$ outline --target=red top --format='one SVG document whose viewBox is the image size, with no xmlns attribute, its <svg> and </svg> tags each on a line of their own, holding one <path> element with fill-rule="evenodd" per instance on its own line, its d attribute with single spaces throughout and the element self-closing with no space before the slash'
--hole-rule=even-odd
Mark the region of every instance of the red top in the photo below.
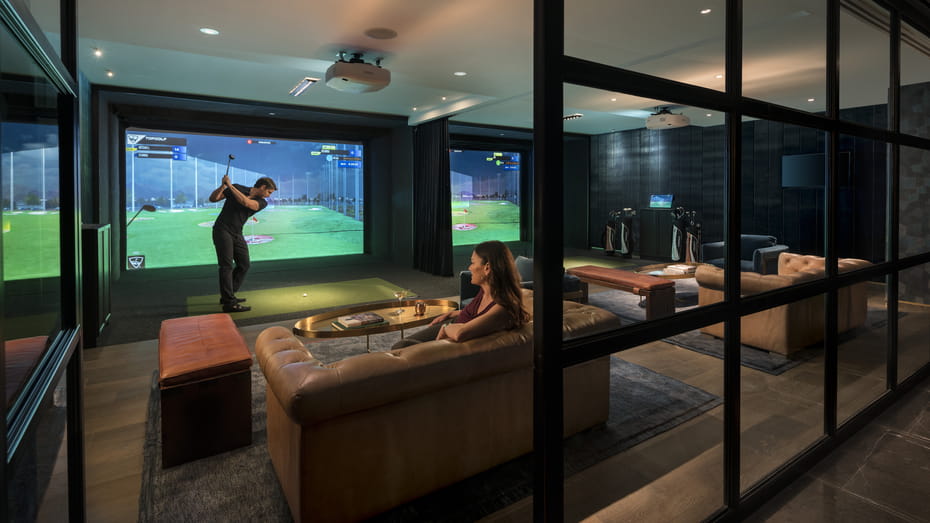
<svg viewBox="0 0 930 523">
<path fill-rule="evenodd" d="M 479 289 L 478 293 L 460 313 L 455 319 L 453 323 L 465 323 L 487 312 L 496 303 L 492 300 L 483 310 L 478 310 L 484 293 L 483 289 Z"/>
</svg>

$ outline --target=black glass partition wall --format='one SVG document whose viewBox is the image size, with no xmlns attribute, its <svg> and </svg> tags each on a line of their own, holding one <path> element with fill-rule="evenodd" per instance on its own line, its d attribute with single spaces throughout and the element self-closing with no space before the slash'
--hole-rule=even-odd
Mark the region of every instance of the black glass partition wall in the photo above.
<svg viewBox="0 0 930 523">
<path fill-rule="evenodd" d="M 722 394 L 722 443 L 719 456 L 724 472 L 713 489 L 723 496 L 701 496 L 686 509 L 675 503 L 650 504 L 650 492 L 664 491 L 673 472 L 661 479 L 637 474 L 636 460 L 674 438 L 674 430 L 599 463 L 603 487 L 584 496 L 571 468 L 571 447 L 538 446 L 537 517 L 558 520 L 590 516 L 629 517 L 629 506 L 667 516 L 738 518 L 755 507 L 837 445 L 856 425 L 902 392 L 884 378 L 893 374 L 886 362 L 914 352 L 900 378 L 927 371 L 927 340 L 898 336 L 907 305 L 897 295 L 906 281 L 926 281 L 925 266 L 913 263 L 929 256 L 924 234 L 905 242 L 905 205 L 921 216 L 907 195 L 905 171 L 912 168 L 914 184 L 926 177 L 919 158 L 930 150 L 930 142 L 895 133 L 898 74 L 905 86 L 920 82 L 903 75 L 908 63 L 927 63 L 904 46 L 900 69 L 895 50 L 899 12 L 872 5 L 866 14 L 841 9 L 839 0 L 815 0 L 787 5 L 735 0 L 698 9 L 688 5 L 673 17 L 686 19 L 700 43 L 679 35 L 661 49 L 644 33 L 634 46 L 622 45 L 637 27 L 614 30 L 628 20 L 649 19 L 650 5 L 615 14 L 611 32 L 602 34 L 585 22 L 584 5 L 539 0 L 537 6 L 536 147 L 546 146 L 572 122 L 557 123 L 557 117 L 585 107 L 570 100 L 580 86 L 597 90 L 612 102 L 656 98 L 676 107 L 700 107 L 726 114 L 722 238 L 726 243 L 722 303 L 677 315 L 672 323 L 663 318 L 631 324 L 611 334 L 565 343 L 560 363 L 566 368 L 609 355 L 646 358 L 661 375 L 675 375 L 675 358 L 662 358 L 669 337 L 691 330 L 702 331 L 723 320 L 724 359 L 712 383 L 696 381 Z M 801 275 L 776 289 L 762 286 L 767 279 L 741 266 L 744 235 L 770 235 L 770 231 Z M 555 354 L 547 342 L 537 339 L 537 442 L 547 441 L 557 434 L 542 406 L 570 383 L 552 378 L 559 368 L 546 363 Z M 598 149 L 623 144 L 623 129 L 592 138 L 592 173 L 602 160 L 613 177 L 642 168 L 641 162 L 668 162 L 669 156 L 636 159 Z M 726 91 L 681 72 L 695 61 L 691 49 L 703 49 L 713 66 L 714 37 L 720 39 Z M 750 339 L 760 317 L 767 330 L 775 323 L 794 334 L 800 326 L 809 337 L 788 342 L 786 355 Z M 537 219 L 536 251 L 545 274 L 558 260 L 539 227 L 553 224 Z M 747 348 L 786 364 L 780 371 L 763 372 L 748 363 Z M 726 34 L 707 34 L 707 27 L 687 17 L 691 8 L 700 17 L 721 13 Z M 550 27 L 551 17 L 564 19 L 564 51 L 538 35 L 560 35 Z M 589 244 L 601 248 L 600 215 L 589 214 Z M 863 45 L 887 48 L 857 62 L 848 55 Z M 603 191 L 625 191 L 593 185 L 589 195 L 594 206 Z M 853 88 L 864 74 L 878 76 L 860 91 Z M 901 131 L 920 138 L 922 127 L 906 130 L 902 106 Z M 886 234 L 899 218 L 901 241 Z M 559 311 L 547 309 L 536 319 L 556 320 Z M 916 257 L 909 260 L 889 255 L 900 243 L 900 252 Z M 545 165 L 536 170 L 536 179 L 551 179 Z M 545 288 L 537 290 L 537 304 L 549 302 Z M 626 473 L 613 472 L 610 463 L 625 463 Z M 552 489 L 554 480 L 566 479 L 563 492 Z M 696 464 L 684 458 L 674 473 Z M 563 87 L 554 89 L 552 79 L 565 78 Z M 926 293 L 915 292 L 917 311 Z M 901 176 L 898 181 L 896 155 L 899 147 Z M 805 328 L 796 319 L 814 318 Z M 786 168 L 798 176 L 784 179 Z M 778 260 L 775 272 L 788 263 Z M 776 56 L 776 48 L 791 56 Z"/>
</svg>

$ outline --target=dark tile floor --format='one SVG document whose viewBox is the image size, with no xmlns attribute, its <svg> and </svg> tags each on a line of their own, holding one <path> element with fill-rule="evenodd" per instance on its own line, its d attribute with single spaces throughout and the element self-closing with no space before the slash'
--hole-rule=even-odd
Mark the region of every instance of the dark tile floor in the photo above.
<svg viewBox="0 0 930 523">
<path fill-rule="evenodd" d="M 848 440 L 829 456 L 752 515 L 747 521 L 756 522 L 930 522 L 930 378 L 924 380 L 894 405 Z"/>
</svg>

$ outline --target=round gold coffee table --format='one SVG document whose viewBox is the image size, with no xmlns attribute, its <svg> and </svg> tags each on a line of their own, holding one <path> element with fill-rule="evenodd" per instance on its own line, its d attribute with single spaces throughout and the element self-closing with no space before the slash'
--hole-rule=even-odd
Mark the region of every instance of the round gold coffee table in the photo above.
<svg viewBox="0 0 930 523">
<path fill-rule="evenodd" d="M 369 335 L 400 330 L 402 338 L 404 329 L 427 324 L 437 317 L 447 312 L 458 310 L 458 303 L 452 300 L 434 299 L 410 299 L 400 301 L 396 300 L 372 303 L 332 310 L 304 318 L 296 322 L 293 331 L 296 335 L 312 338 L 338 338 L 358 336 L 366 336 L 366 349 L 370 350 Z M 373 312 L 383 317 L 386 323 L 350 328 L 339 328 L 333 324 L 337 318 L 363 312 Z M 415 305 L 419 301 L 426 305 L 426 314 L 419 316 L 415 315 Z M 402 314 L 394 314 L 399 309 L 403 309 Z"/>
</svg>

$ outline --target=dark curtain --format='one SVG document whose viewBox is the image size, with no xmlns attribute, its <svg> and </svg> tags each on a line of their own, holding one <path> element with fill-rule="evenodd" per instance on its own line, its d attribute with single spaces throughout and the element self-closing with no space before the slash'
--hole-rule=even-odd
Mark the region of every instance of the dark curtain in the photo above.
<svg viewBox="0 0 930 523">
<path fill-rule="evenodd" d="M 448 121 L 444 118 L 417 126 L 413 131 L 413 162 L 414 166 L 413 181 L 414 268 L 436 275 L 445 276 L 452 276 L 451 188 L 450 173 Z"/>
</svg>

